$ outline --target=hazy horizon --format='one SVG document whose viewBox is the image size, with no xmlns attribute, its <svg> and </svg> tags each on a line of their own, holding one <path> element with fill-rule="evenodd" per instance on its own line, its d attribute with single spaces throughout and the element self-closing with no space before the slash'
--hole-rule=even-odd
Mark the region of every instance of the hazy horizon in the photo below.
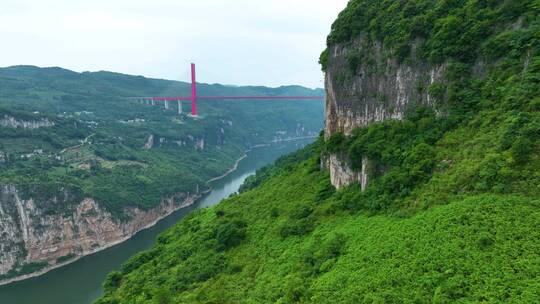
<svg viewBox="0 0 540 304">
<path fill-rule="evenodd" d="M 140 77 L 141 76 L 150 79 L 155 79 L 159 80 L 180 82 L 182 83 L 189 84 L 192 82 L 186 79 L 184 80 L 173 79 L 169 79 L 157 77 L 151 77 L 143 75 L 131 74 L 114 71 L 105 70 L 87 71 L 77 71 L 63 67 L 59 66 L 40 66 L 24 64 L 17 65 L 5 66 L 0 66 L 0 69 L 5 69 L 21 67 L 32 67 L 42 69 L 52 69 L 57 68 L 77 73 L 101 73 L 99 72 L 119 74 L 136 77 Z M 224 83 L 212 82 L 207 82 L 201 79 L 197 79 L 197 84 L 212 85 L 220 85 L 226 87 L 259 87 L 276 88 L 285 87 L 300 86 L 308 89 L 317 90 L 324 90 L 324 86 L 316 87 L 312 87 L 304 86 L 300 84 L 284 84 L 272 86 L 273 85 L 261 85 L 243 84 L 241 85 Z"/>
<path fill-rule="evenodd" d="M 335 17 L 345 6 L 348 0 L 326 1 L 299 0 L 295 1 L 276 0 L 269 3 L 256 3 L 246 0 L 237 0 L 227 3 L 217 0 L 183 1 L 157 0 L 152 2 L 119 0 L 113 1 L 100 0 L 86 3 L 76 3 L 66 0 L 20 0 L 7 2 L 0 13 L 0 30 L 4 45 L 11 46 L 2 50 L 0 66 L 31 65 L 41 67 L 59 67 L 79 72 L 107 71 L 153 78 L 183 81 L 189 82 L 189 62 L 197 63 L 198 81 L 202 83 L 244 86 L 248 85 L 277 87 L 285 85 L 300 85 L 312 88 L 323 88 L 323 75 L 318 64 L 318 56 L 325 46 L 326 36 Z"/>
</svg>

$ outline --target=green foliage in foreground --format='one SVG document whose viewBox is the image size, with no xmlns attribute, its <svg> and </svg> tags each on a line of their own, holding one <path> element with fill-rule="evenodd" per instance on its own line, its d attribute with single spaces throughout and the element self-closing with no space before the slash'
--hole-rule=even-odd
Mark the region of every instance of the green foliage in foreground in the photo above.
<svg viewBox="0 0 540 304">
<path fill-rule="evenodd" d="M 352 212 L 342 207 L 342 193 L 331 191 L 327 173 L 319 171 L 319 157 L 313 156 L 298 165 L 282 160 L 281 165 L 262 172 L 274 172 L 260 182 L 260 186 L 224 201 L 217 206 L 195 212 L 173 228 L 159 236 L 157 245 L 153 249 L 139 254 L 123 265 L 122 270 L 110 274 L 105 284 L 106 294 L 97 304 L 113 303 L 404 303 L 499 302 L 532 303 L 540 297 L 540 232 L 537 228 L 540 217 L 540 201 L 521 196 L 496 194 L 473 194 L 407 217 L 384 214 L 369 216 L 362 212 Z"/>
</svg>

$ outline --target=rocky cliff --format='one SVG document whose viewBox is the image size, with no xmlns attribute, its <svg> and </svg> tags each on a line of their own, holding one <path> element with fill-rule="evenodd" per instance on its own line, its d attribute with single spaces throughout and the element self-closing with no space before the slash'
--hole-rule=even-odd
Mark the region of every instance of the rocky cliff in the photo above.
<svg viewBox="0 0 540 304">
<path fill-rule="evenodd" d="M 329 47 L 325 83 L 327 95 L 325 134 L 327 138 L 337 131 L 349 135 L 353 129 L 388 119 L 401 119 L 409 105 L 433 105 L 437 98 L 431 94 L 429 89 L 432 85 L 442 82 L 444 65 L 432 66 L 424 62 L 401 62 L 394 56 L 392 51 L 388 50 L 380 43 L 368 43 L 364 38 L 357 38 L 351 42 L 336 44 Z M 413 54 L 416 46 L 412 46 Z"/>
<path fill-rule="evenodd" d="M 50 198 L 46 201 L 38 202 L 34 199 L 25 197 L 17 187 L 10 185 L 2 185 L 0 189 L 0 276 L 12 277 L 18 274 L 25 274 L 24 269 L 31 265 L 37 265 L 41 268 L 46 269 L 75 258 L 95 252 L 118 243 L 132 236 L 139 231 L 153 224 L 158 220 L 180 208 L 192 204 L 200 195 L 179 194 L 172 198 L 163 200 L 160 206 L 146 212 L 136 208 L 130 208 L 125 211 L 130 220 L 124 221 L 119 221 L 90 198 L 86 198 L 63 212 L 51 212 L 47 205 L 57 204 L 59 200 L 55 197 Z"/>
<path fill-rule="evenodd" d="M 339 132 L 349 136 L 355 128 L 367 126 L 372 123 L 383 121 L 387 119 L 402 119 L 409 106 L 414 105 L 424 105 L 431 106 L 435 105 L 440 97 L 434 88 L 443 81 L 444 64 L 433 66 L 421 61 L 417 62 L 401 62 L 390 49 L 386 49 L 381 42 L 369 42 L 361 36 L 351 42 L 334 44 L 328 47 L 328 52 L 325 81 L 326 91 L 325 139 Z M 369 160 L 364 158 L 362 169 L 359 173 L 351 169 L 346 158 L 340 155 L 333 154 L 323 158 L 323 165 L 330 170 L 332 184 L 338 188 L 357 182 L 366 187 L 368 178 L 367 169 L 369 165 Z M 411 47 L 412 59 L 417 48 L 416 44 Z"/>
<path fill-rule="evenodd" d="M 366 188 L 368 183 L 368 164 L 369 166 L 368 158 L 364 156 L 362 160 L 362 169 L 359 171 L 352 169 L 347 158 L 341 154 L 334 153 L 322 158 L 322 168 L 329 170 L 331 183 L 333 185 L 338 189 L 345 187 L 353 183 L 358 183 L 363 191 Z"/>
<path fill-rule="evenodd" d="M 16 118 L 12 116 L 5 115 L 0 118 L 0 127 L 12 128 L 35 129 L 46 127 L 51 127 L 55 125 L 55 123 L 46 118 L 37 120 L 25 120 Z"/>
</svg>

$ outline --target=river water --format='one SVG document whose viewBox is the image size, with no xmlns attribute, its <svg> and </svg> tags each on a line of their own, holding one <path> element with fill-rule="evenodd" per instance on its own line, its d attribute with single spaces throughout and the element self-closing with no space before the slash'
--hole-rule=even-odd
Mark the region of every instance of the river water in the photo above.
<svg viewBox="0 0 540 304">
<path fill-rule="evenodd" d="M 154 226 L 137 234 L 132 238 L 123 243 L 92 255 L 83 258 L 73 263 L 51 271 L 39 277 L 34 278 L 0 287 L 0 304 L 90 304 L 102 294 L 101 285 L 109 271 L 118 269 L 122 263 L 138 252 L 149 248 L 153 245 L 157 235 L 181 220 L 184 216 L 194 210 L 214 205 L 238 190 L 244 180 L 258 169 L 272 162 L 281 156 L 301 148 L 313 140 L 300 140 L 290 142 L 276 143 L 266 147 L 256 148 L 249 152 L 247 157 L 240 162 L 237 169 L 222 179 L 211 183 L 213 191 L 193 205 L 180 210 L 159 222 Z"/>
</svg>

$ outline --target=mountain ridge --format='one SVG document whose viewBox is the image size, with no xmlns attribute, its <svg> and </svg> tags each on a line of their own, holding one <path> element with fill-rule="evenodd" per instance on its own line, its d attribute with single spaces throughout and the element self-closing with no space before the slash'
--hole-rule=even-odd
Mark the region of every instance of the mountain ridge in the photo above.
<svg viewBox="0 0 540 304">
<path fill-rule="evenodd" d="M 149 77 L 142 75 L 134 75 L 126 73 L 105 70 L 93 71 L 83 71 L 79 72 L 57 66 L 44 67 L 33 65 L 12 65 L 14 66 L 0 67 L 0 71 L 16 71 L 21 72 L 21 70 L 34 71 L 56 71 L 63 72 L 66 74 L 91 75 L 95 75 L 99 76 L 102 75 L 126 77 L 132 78 L 164 81 L 182 85 L 192 85 L 188 82 L 155 77 Z M 293 84 L 276 86 L 254 85 L 237 85 L 217 83 L 212 83 L 198 82 L 198 84 L 212 86 L 218 86 L 234 88 L 272 89 L 294 89 L 292 88 L 304 89 L 308 91 L 313 91 L 322 95 L 323 95 L 324 89 L 319 87 L 313 88 Z"/>
</svg>

